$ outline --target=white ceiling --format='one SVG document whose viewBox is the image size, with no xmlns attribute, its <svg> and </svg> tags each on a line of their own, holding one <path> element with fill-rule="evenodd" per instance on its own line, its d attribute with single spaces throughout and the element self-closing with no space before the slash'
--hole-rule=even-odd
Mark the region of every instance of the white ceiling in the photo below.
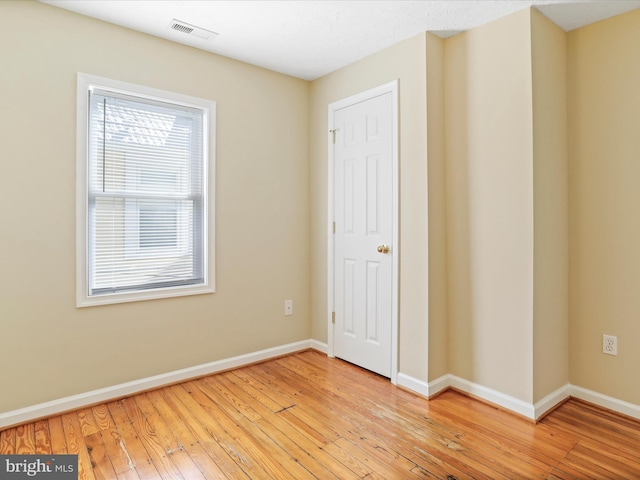
<svg viewBox="0 0 640 480">
<path fill-rule="evenodd" d="M 40 0 L 45 3 L 146 33 L 307 80 L 315 79 L 419 33 L 429 31 L 444 37 L 478 26 L 521 9 L 534 6 L 566 31 L 640 7 L 640 0 L 466 0 L 368 1 L 288 0 L 284 1 L 160 0 Z M 213 39 L 206 40 L 167 28 L 174 19 L 219 33 Z"/>
</svg>

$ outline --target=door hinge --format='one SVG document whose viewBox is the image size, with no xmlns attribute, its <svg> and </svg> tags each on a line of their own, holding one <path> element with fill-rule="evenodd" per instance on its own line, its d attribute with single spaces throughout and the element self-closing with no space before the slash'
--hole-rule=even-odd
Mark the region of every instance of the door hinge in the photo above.
<svg viewBox="0 0 640 480">
<path fill-rule="evenodd" d="M 332 312 L 332 323 L 335 324 L 335 312 Z"/>
<path fill-rule="evenodd" d="M 333 222 L 332 223 L 333 234 L 337 233 L 336 232 L 336 224 L 337 223 Z"/>
<path fill-rule="evenodd" d="M 336 142 L 336 133 L 338 129 L 332 129 L 329 131 L 332 135 L 332 143 L 335 144 Z"/>
</svg>

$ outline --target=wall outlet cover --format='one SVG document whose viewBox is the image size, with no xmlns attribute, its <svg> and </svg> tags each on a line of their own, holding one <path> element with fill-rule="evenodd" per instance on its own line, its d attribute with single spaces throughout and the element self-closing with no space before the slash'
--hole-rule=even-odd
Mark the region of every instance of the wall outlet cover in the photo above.
<svg viewBox="0 0 640 480">
<path fill-rule="evenodd" d="M 617 337 L 609 335 L 603 335 L 603 353 L 610 355 L 617 355 Z"/>
</svg>

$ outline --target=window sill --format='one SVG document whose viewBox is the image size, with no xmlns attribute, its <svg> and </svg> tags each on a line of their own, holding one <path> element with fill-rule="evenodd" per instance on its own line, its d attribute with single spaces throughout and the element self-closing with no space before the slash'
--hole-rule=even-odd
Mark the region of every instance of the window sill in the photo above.
<svg viewBox="0 0 640 480">
<path fill-rule="evenodd" d="M 213 285 L 198 285 L 200 286 L 176 287 L 171 287 L 147 291 L 119 293 L 91 296 L 78 292 L 76 306 L 80 308 L 102 305 L 107 305 L 168 298 L 214 293 L 215 289 Z"/>
</svg>

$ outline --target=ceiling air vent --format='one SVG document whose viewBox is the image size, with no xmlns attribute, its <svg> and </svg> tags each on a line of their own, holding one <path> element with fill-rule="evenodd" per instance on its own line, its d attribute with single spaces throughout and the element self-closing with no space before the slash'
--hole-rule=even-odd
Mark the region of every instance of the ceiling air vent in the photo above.
<svg viewBox="0 0 640 480">
<path fill-rule="evenodd" d="M 168 28 L 193 36 L 203 39 L 208 40 L 218 35 L 218 33 L 199 27 L 195 26 L 179 20 L 173 19 L 169 25 Z"/>
</svg>

